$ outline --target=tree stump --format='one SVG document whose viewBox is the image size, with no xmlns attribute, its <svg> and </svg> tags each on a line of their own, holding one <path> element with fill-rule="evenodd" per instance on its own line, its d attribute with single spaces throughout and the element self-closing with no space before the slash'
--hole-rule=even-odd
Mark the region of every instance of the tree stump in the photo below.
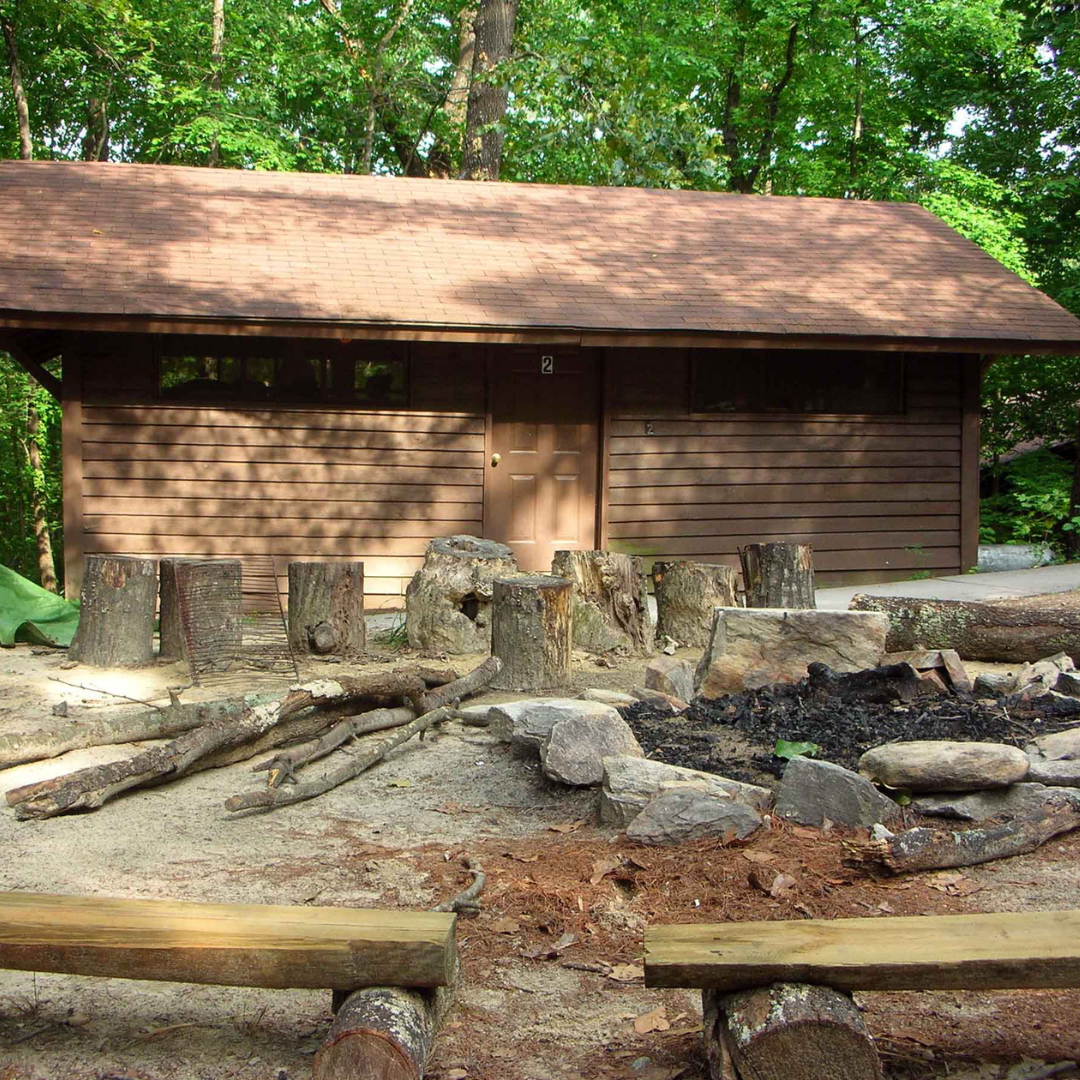
<svg viewBox="0 0 1080 1080">
<path fill-rule="evenodd" d="M 646 579 L 640 558 L 626 554 L 600 551 L 562 550 L 556 552 L 552 566 L 552 574 L 570 581 L 574 587 L 573 614 L 573 644 L 597 654 L 618 648 L 633 655 L 650 655 L 654 650 L 654 629 L 647 602 Z"/>
<path fill-rule="evenodd" d="M 239 654 L 242 644 L 242 568 L 239 560 L 209 560 L 167 558 L 160 561 L 160 630 L 159 655 L 160 659 L 195 661 L 204 670 L 224 669 Z"/>
<path fill-rule="evenodd" d="M 288 632 L 290 648 L 294 656 L 319 655 L 358 656 L 366 650 L 366 631 L 364 613 L 364 562 L 291 562 L 288 567 L 289 594 L 288 607 Z"/>
<path fill-rule="evenodd" d="M 652 572 L 657 608 L 657 637 L 666 635 L 684 647 L 704 648 L 710 640 L 714 608 L 739 606 L 736 570 L 731 566 L 678 561 L 654 563 Z"/>
<path fill-rule="evenodd" d="M 882 1080 L 882 1068 L 874 1043 L 849 995 L 825 986 L 776 982 L 773 986 L 728 994 L 711 990 L 703 991 L 704 1047 L 711 1080 L 791 1080 L 794 1076 L 827 1080 Z"/>
<path fill-rule="evenodd" d="M 511 549 L 503 544 L 466 535 L 433 539 L 426 548 L 424 566 L 415 574 L 406 591 L 406 625 L 411 648 L 456 654 L 487 653 L 491 645 L 491 611 L 494 579 L 518 573 L 519 568 Z"/>
<path fill-rule="evenodd" d="M 739 549 L 746 603 L 745 607 L 764 608 L 808 609 L 816 608 L 812 547 L 808 545 L 775 542 L 763 544 L 751 544 Z"/>
<path fill-rule="evenodd" d="M 157 594 L 157 562 L 151 559 L 103 555 L 88 555 L 82 585 L 79 624 L 68 651 L 72 660 L 104 667 L 146 665 L 154 661 L 153 636 Z"/>
<path fill-rule="evenodd" d="M 565 579 L 544 575 L 495 579 L 493 591 L 492 654 L 500 659 L 503 667 L 491 682 L 492 688 L 527 691 L 559 688 L 570 684 L 573 584 Z"/>
</svg>

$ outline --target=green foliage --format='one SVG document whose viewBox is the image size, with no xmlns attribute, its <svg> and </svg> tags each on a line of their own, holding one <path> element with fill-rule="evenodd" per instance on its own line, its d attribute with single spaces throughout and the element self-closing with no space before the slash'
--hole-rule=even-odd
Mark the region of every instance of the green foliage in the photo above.
<svg viewBox="0 0 1080 1080">
<path fill-rule="evenodd" d="M 1076 519 L 1070 520 L 1070 495 L 1073 471 L 1073 464 L 1046 449 L 1020 456 L 1003 469 L 1001 493 L 983 499 L 980 508 L 980 539 L 986 543 L 1043 543 L 1057 546 L 1063 539 L 1063 533 L 1076 530 Z"/>
<path fill-rule="evenodd" d="M 774 749 L 774 756 L 787 760 L 800 756 L 815 756 L 820 749 L 819 744 L 807 741 L 801 742 L 778 739 Z"/>
</svg>

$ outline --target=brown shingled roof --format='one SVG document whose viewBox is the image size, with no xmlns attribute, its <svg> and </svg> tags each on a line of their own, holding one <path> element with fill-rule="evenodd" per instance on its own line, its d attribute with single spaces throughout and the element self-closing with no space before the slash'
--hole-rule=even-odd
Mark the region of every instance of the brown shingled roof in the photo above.
<svg viewBox="0 0 1080 1080">
<path fill-rule="evenodd" d="M 8 325 L 43 314 L 114 315 L 124 325 L 148 318 L 224 321 L 285 320 L 412 327 L 563 328 L 574 330 L 954 340 L 1015 343 L 1018 352 L 1039 345 L 1080 345 L 1080 322 L 926 211 L 908 204 L 635 189 L 480 183 L 109 164 L 2 162 L 0 166 L 0 214 L 5 222 L 5 242 L 0 251 L 0 320 Z"/>
</svg>

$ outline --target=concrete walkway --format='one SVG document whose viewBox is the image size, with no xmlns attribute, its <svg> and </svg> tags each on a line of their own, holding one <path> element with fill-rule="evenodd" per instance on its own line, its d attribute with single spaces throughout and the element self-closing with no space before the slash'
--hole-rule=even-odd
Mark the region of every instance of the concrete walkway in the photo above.
<svg viewBox="0 0 1080 1080">
<path fill-rule="evenodd" d="M 1080 588 L 1080 563 L 1040 567 L 1025 570 L 970 574 L 928 579 L 891 582 L 874 585 L 848 586 L 818 589 L 816 595 L 818 608 L 828 610 L 846 610 L 853 596 L 860 593 L 878 596 L 894 596 L 975 601 L 1067 591 Z"/>
</svg>

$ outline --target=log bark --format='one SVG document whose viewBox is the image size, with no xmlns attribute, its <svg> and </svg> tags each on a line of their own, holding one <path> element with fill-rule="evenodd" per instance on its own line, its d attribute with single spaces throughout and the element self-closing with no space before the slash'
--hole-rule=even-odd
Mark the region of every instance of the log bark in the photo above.
<svg viewBox="0 0 1080 1080">
<path fill-rule="evenodd" d="M 160 609 L 159 658 L 190 661 L 196 674 L 210 670 L 226 670 L 239 655 L 242 647 L 242 566 L 239 560 L 162 559 L 160 563 Z"/>
<path fill-rule="evenodd" d="M 1014 662 L 1033 662 L 1059 652 L 1075 655 L 1080 652 L 1080 611 L 1070 608 L 1029 605 L 1022 602 L 990 603 L 860 595 L 855 596 L 848 607 L 852 610 L 885 612 L 891 620 L 886 646 L 890 653 L 915 649 L 953 649 L 967 660 Z"/>
<path fill-rule="evenodd" d="M 709 643 L 714 609 L 718 606 L 732 607 L 739 606 L 736 571 L 730 566 L 679 561 L 654 563 L 652 572 L 657 608 L 656 634 L 658 638 L 665 635 L 685 647 L 703 648 Z"/>
<path fill-rule="evenodd" d="M 366 648 L 366 634 L 364 616 L 364 562 L 292 562 L 288 566 L 289 589 L 288 623 L 290 648 L 296 658 L 310 654 L 353 657 L 363 654 Z"/>
<path fill-rule="evenodd" d="M 908 830 L 889 839 L 875 842 L 868 846 L 866 857 L 897 873 L 968 866 L 1031 852 L 1054 837 L 1080 828 L 1080 796 L 1066 789 L 1051 789 L 1041 814 L 1021 817 L 997 826 L 959 831 L 919 828 Z"/>
<path fill-rule="evenodd" d="M 556 552 L 552 566 L 552 575 L 571 581 L 574 590 L 573 609 L 573 643 L 589 652 L 602 653 L 616 648 L 641 657 L 651 655 L 654 650 L 654 628 L 648 606 L 646 580 L 641 559 L 635 556 L 603 551 L 560 550 Z"/>
<path fill-rule="evenodd" d="M 703 991 L 704 1045 L 711 1080 L 790 1080 L 795 1077 L 819 1076 L 831 1080 L 881 1080 L 883 1073 L 874 1042 L 849 994 L 825 986 L 793 983 L 776 983 L 771 986 L 729 994 L 711 990 Z"/>
<path fill-rule="evenodd" d="M 147 665 L 153 661 L 153 633 L 157 594 L 157 565 L 155 560 L 91 554 L 86 559 L 81 595 L 80 621 L 69 650 L 70 658 L 79 662 L 104 667 Z"/>
<path fill-rule="evenodd" d="M 814 609 L 816 605 L 812 547 L 808 545 L 776 542 L 761 544 L 751 544 L 739 549 L 745 595 L 746 606 L 760 608 Z"/>
<path fill-rule="evenodd" d="M 837 673 L 823 663 L 815 662 L 808 665 L 808 682 L 811 693 L 820 697 L 836 699 L 849 703 L 862 703 L 883 704 L 912 701 L 920 694 L 920 684 L 919 675 L 909 663 L 892 664 L 850 673 Z"/>
<path fill-rule="evenodd" d="M 428 712 L 471 696 L 490 683 L 499 674 L 503 665 L 500 659 L 493 656 L 483 662 L 465 676 L 444 684 L 426 693 L 422 701 L 422 711 Z"/>
<path fill-rule="evenodd" d="M 501 661 L 501 669 L 490 682 L 494 688 L 530 691 L 562 687 L 569 684 L 572 641 L 572 612 L 573 586 L 569 580 L 543 575 L 515 577 L 495 580 L 492 633 L 492 654 Z"/>
</svg>

